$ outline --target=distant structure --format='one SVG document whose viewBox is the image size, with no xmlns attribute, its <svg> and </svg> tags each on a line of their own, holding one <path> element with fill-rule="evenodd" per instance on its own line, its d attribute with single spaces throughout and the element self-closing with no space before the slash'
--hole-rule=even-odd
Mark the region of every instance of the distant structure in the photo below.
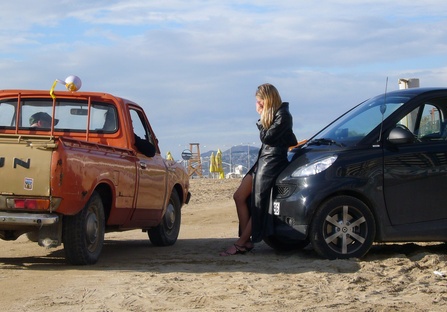
<svg viewBox="0 0 447 312">
<path fill-rule="evenodd" d="M 234 168 L 234 172 L 230 172 L 226 174 L 226 178 L 242 178 L 243 176 L 243 166 L 241 165 L 236 165 Z"/>
<path fill-rule="evenodd" d="M 420 86 L 418 78 L 401 78 L 398 80 L 399 88 L 400 89 L 417 88 Z"/>
<path fill-rule="evenodd" d="M 200 177 L 203 177 L 200 150 L 199 143 L 190 143 L 191 158 L 188 161 L 188 173 L 189 177 L 191 177 L 195 174 Z"/>
</svg>

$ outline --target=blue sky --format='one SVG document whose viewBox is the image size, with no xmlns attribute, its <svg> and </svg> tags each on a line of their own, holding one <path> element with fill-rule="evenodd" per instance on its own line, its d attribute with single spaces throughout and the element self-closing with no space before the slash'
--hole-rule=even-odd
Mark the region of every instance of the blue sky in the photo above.
<svg viewBox="0 0 447 312">
<path fill-rule="evenodd" d="M 447 86 L 447 0 L 410 1 L 363 0 L 303 1 L 290 0 L 278 1 L 251 0 L 241 1 L 171 1 L 167 0 L 85 1 L 33 1 L 18 0 L 2 3 L 0 35 L 0 89 L 19 88 L 50 89 L 54 80 L 77 74 L 82 80 L 82 90 L 107 92 L 133 100 L 144 108 L 159 139 L 162 153 L 170 152 L 179 160 L 181 151 L 193 143 L 199 143 L 202 152 L 219 148 L 223 150 L 242 144 L 260 145 L 257 131 L 254 93 L 258 85 L 269 81 L 277 87 L 284 101 L 288 101 L 294 120 L 294 130 L 299 140 L 307 138 L 355 104 L 384 91 L 387 76 L 389 90 L 398 89 L 398 78 L 420 78 L 420 86 Z"/>
</svg>

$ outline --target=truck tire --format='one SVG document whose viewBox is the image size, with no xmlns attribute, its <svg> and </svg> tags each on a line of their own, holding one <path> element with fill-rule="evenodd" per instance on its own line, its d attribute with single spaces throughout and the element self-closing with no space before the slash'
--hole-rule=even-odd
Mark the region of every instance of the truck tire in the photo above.
<svg viewBox="0 0 447 312">
<path fill-rule="evenodd" d="M 157 227 L 153 228 L 148 231 L 148 235 L 151 243 L 157 246 L 166 246 L 173 245 L 176 241 L 178 237 L 180 229 L 181 219 L 181 206 L 179 197 L 176 191 L 173 190 L 165 213 L 160 223 Z"/>
<path fill-rule="evenodd" d="M 63 220 L 63 240 L 65 255 L 67 262 L 74 265 L 82 265 L 93 264 L 97 262 L 101 253 L 104 241 L 105 225 L 104 209 L 101 197 L 95 190 L 84 208 L 77 214 L 73 216 L 65 216 Z"/>
</svg>

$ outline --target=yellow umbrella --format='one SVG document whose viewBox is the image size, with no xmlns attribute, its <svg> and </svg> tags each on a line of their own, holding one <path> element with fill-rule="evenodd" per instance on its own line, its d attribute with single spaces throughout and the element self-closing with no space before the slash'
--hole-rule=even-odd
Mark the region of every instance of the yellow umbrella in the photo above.
<svg viewBox="0 0 447 312">
<path fill-rule="evenodd" d="M 213 151 L 210 156 L 210 173 L 212 173 L 216 172 L 216 161 Z"/>
<path fill-rule="evenodd" d="M 169 150 L 166 155 L 166 160 L 174 160 L 171 153 L 170 152 Z"/>
<path fill-rule="evenodd" d="M 224 173 L 222 161 L 222 153 L 220 149 L 218 149 L 215 160 L 216 164 L 216 172 L 220 173 L 219 174 L 219 179 L 224 179 Z"/>
</svg>

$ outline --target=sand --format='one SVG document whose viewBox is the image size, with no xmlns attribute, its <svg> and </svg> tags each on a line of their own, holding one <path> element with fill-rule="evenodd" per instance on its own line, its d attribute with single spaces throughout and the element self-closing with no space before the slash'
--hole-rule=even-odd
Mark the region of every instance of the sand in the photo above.
<svg viewBox="0 0 447 312">
<path fill-rule="evenodd" d="M 247 254 L 221 258 L 218 253 L 232 243 L 237 236 L 237 218 L 231 196 L 240 180 L 194 179 L 192 183 L 192 200 L 183 210 L 182 228 L 177 243 L 170 247 L 153 247 L 145 234 L 139 230 L 106 234 L 106 241 L 99 263 L 91 266 L 73 266 L 65 264 L 62 247 L 47 249 L 28 241 L 25 235 L 12 242 L 1 241 L 0 274 L 1 306 L 3 311 L 276 311 L 445 311 L 447 302 L 447 278 L 434 273 L 434 271 L 447 272 L 445 243 L 435 243 L 375 244 L 364 259 L 337 260 L 331 261 L 319 258 L 311 247 L 296 252 L 278 253 L 263 243 L 258 244 L 254 250 Z"/>
</svg>

